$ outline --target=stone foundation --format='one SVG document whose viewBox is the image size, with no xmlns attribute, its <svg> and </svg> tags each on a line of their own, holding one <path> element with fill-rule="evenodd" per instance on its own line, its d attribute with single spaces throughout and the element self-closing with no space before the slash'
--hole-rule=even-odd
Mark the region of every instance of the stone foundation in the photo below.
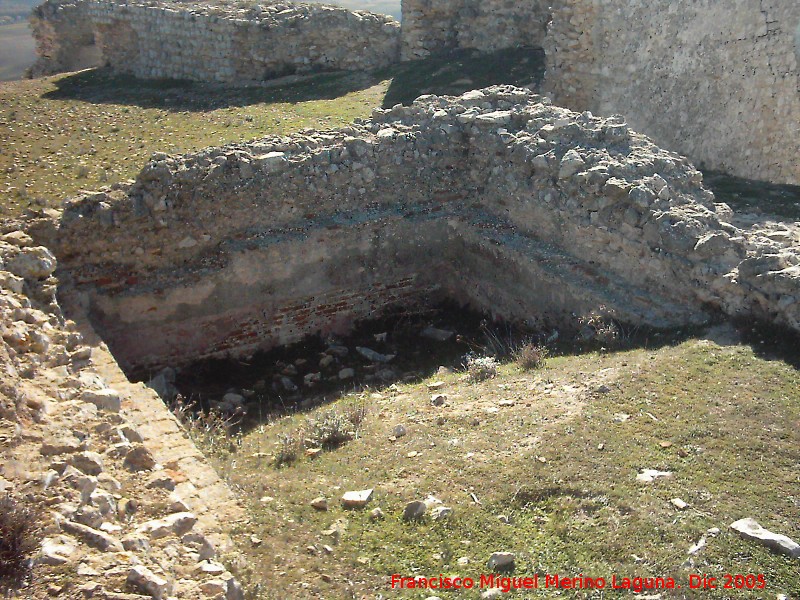
<svg viewBox="0 0 800 600">
<path fill-rule="evenodd" d="M 205 357 L 244 356 L 319 332 L 343 332 L 358 318 L 377 315 L 385 306 L 452 298 L 511 320 L 568 327 L 579 316 L 605 306 L 622 321 L 664 328 L 704 322 L 715 312 L 758 317 L 800 329 L 797 295 L 800 264 L 794 243 L 755 238 L 730 223 L 731 212 L 702 186 L 702 175 L 683 157 L 660 149 L 617 118 L 603 119 L 551 106 L 526 90 L 499 86 L 456 98 L 422 97 L 410 107 L 375 112 L 373 119 L 339 131 L 305 133 L 178 156 L 156 155 L 132 185 L 75 198 L 65 211 L 55 245 L 62 270 L 62 294 L 82 304 L 122 365 L 131 370 L 183 364 Z"/>
</svg>

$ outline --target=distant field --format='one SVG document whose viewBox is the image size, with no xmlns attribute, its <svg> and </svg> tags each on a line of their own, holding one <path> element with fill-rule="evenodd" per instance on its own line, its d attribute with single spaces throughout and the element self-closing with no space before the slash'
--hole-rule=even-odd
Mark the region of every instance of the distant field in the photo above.
<svg viewBox="0 0 800 600">
<path fill-rule="evenodd" d="M 0 81 L 10 81 L 22 78 L 26 69 L 31 66 L 35 59 L 35 45 L 27 23 L 23 22 L 0 26 Z"/>
</svg>

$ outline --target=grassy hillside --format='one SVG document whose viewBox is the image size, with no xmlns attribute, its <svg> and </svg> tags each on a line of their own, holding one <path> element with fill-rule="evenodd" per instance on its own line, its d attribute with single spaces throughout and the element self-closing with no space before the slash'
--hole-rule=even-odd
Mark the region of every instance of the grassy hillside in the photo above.
<svg viewBox="0 0 800 600">
<path fill-rule="evenodd" d="M 662 598 L 774 598 L 778 595 L 800 596 L 800 563 L 739 538 L 728 526 L 738 519 L 753 516 L 765 527 L 800 539 L 800 402 L 798 369 L 783 359 L 736 341 L 724 328 L 711 339 L 680 341 L 657 348 L 561 356 L 550 359 L 543 370 L 526 371 L 514 362 L 502 366 L 497 377 L 476 384 L 457 372 L 363 393 L 351 393 L 309 412 L 266 421 L 227 442 L 223 436 L 199 438 L 249 507 L 250 520 L 235 531 L 248 565 L 244 570 L 258 598 L 428 598 L 431 590 L 391 590 L 391 575 L 480 578 L 493 552 L 514 552 L 515 568 L 506 575 L 541 578 L 539 591 L 512 595 L 521 598 L 561 596 L 565 590 L 543 590 L 546 576 L 606 578 L 604 597 L 629 597 L 629 590 L 611 590 L 611 578 L 672 578 L 679 589 L 658 591 Z M 310 433 L 367 411 L 355 439 L 310 458 L 302 454 L 290 466 L 275 467 L 275 456 L 286 451 L 287 440 L 314 437 Z M 406 504 L 433 496 L 453 511 L 448 519 L 403 520 Z M 346 490 L 374 489 L 373 498 L 364 510 L 346 510 L 339 501 Z M 754 575 L 749 581 L 762 589 L 724 589 L 725 575 Z M 691 575 L 717 577 L 719 589 L 691 589 Z M 644 468 L 672 474 L 647 484 L 636 480 Z M 479 591 L 448 592 L 447 598 L 478 598 Z M 572 591 L 568 597 L 595 598 L 596 590 Z M 327 498 L 327 511 L 310 506 L 317 497 Z M 432 406 L 432 394 L 445 394 L 445 406 Z M 397 424 L 405 425 L 406 435 L 393 436 Z"/>
<path fill-rule="evenodd" d="M 8 81 L 20 79 L 24 76 L 25 70 L 32 65 L 35 60 L 35 44 L 26 21 L 5 25 L 0 25 L 0 81 Z"/>
<path fill-rule="evenodd" d="M 781 352 L 766 338 L 743 343 L 731 329 L 717 329 L 706 339 L 654 338 L 636 348 L 584 353 L 565 351 L 534 371 L 508 361 L 491 380 L 472 382 L 459 371 L 415 378 L 386 388 L 342 392 L 318 408 L 261 418 L 244 431 L 229 436 L 202 423 L 194 435 L 246 505 L 250 519 L 233 530 L 241 556 L 231 564 L 248 583 L 248 598 L 428 598 L 435 591 L 390 590 L 390 575 L 480 577 L 492 552 L 514 552 L 516 577 L 555 574 L 571 577 L 671 577 L 683 588 L 664 592 L 663 598 L 800 598 L 800 564 L 731 533 L 729 523 L 750 515 L 768 528 L 800 540 L 800 387 L 797 340 Z M 411 101 L 418 93 L 455 93 L 493 83 L 532 83 L 541 76 L 541 55 L 530 51 L 511 51 L 484 58 L 466 53 L 396 67 L 374 75 L 326 75 L 247 89 L 172 81 L 144 82 L 95 70 L 0 85 L 0 216 L 15 216 L 30 205 L 57 206 L 70 194 L 134 177 L 153 151 L 179 152 L 311 127 L 329 129 L 370 114 L 373 107 Z M 349 424 L 358 430 L 351 442 L 330 445 L 314 459 L 302 452 L 292 465 L 276 468 L 276 456 L 313 432 Z M 402 520 L 405 504 L 431 495 L 453 510 L 449 519 Z M 763 589 L 689 588 L 692 574 L 709 574 L 724 586 L 725 574 L 762 577 Z M 374 497 L 364 510 L 344 510 L 339 500 L 345 491 L 374 488 Z M 644 468 L 670 472 L 671 476 L 640 484 L 635 478 Z M 557 595 L 553 589 L 512 595 L 515 599 Z M 591 590 L 568 590 L 561 597 L 600 597 Z M 446 598 L 478 598 L 474 591 L 439 594 Z M 327 511 L 309 506 L 319 495 L 327 498 Z M 431 404 L 433 393 L 447 395 L 443 407 Z M 620 591 L 605 590 L 602 597 L 631 597 Z M 407 429 L 404 436 L 393 435 L 398 423 Z"/>
<path fill-rule="evenodd" d="M 534 50 L 507 50 L 488 57 L 465 52 L 417 63 L 406 63 L 376 74 L 328 74 L 302 79 L 295 78 L 246 89 L 171 81 L 142 81 L 94 70 L 35 80 L 0 83 L 0 147 L 9 151 L 0 153 L 0 193 L 7 198 L 0 206 L 0 217 L 15 215 L 31 205 L 59 207 L 64 199 L 83 189 L 93 189 L 136 176 L 153 151 L 181 152 L 274 134 L 287 134 L 305 127 L 327 129 L 344 125 L 355 118 L 369 116 L 373 107 L 411 101 L 421 93 L 460 93 L 468 89 L 498 83 L 528 84 L 539 79 L 543 67 L 541 53 Z"/>
</svg>

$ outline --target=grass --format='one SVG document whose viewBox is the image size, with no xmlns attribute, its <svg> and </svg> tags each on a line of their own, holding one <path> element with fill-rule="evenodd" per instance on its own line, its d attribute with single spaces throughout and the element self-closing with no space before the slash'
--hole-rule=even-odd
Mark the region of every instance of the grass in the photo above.
<svg viewBox="0 0 800 600">
<path fill-rule="evenodd" d="M 246 432 L 236 453 L 215 459 L 249 507 L 251 520 L 236 535 L 261 585 L 259 598 L 296 598 L 388 594 L 392 597 L 426 598 L 431 593 L 390 591 L 390 574 L 481 576 L 493 551 L 511 551 L 517 555 L 515 577 L 551 574 L 598 577 L 673 577 L 680 588 L 666 597 L 757 597 L 800 594 L 800 564 L 738 537 L 728 529 L 731 522 L 752 515 L 767 528 L 800 539 L 799 372 L 781 359 L 759 357 L 748 345 L 721 346 L 707 340 L 689 340 L 674 346 L 621 352 L 554 356 L 534 374 L 511 362 L 501 366 L 497 378 L 473 384 L 460 374 L 442 376 L 449 406 L 431 407 L 425 380 L 368 395 L 375 406 L 355 440 L 315 458 L 299 457 L 290 469 L 275 470 L 268 465 L 277 440 L 318 414 L 289 416 Z M 732 590 L 690 590 L 687 578 L 694 573 L 721 577 L 725 574 L 763 574 L 768 585 L 761 594 Z M 449 520 L 406 523 L 400 518 L 406 503 L 434 495 L 455 511 Z M 364 512 L 343 510 L 337 502 L 343 491 L 375 488 L 374 499 Z M 673 472 L 673 477 L 642 485 L 634 478 L 645 467 Z M 716 526 L 721 531 L 693 558 L 686 551 Z M 318 512 L 308 505 L 317 495 L 329 498 L 329 512 Z M 255 547 L 247 541 L 249 535 L 272 539 L 269 548 Z M 397 423 L 404 423 L 409 434 L 393 441 L 391 431 Z M 690 505 L 679 512 L 669 501 L 677 496 Z M 368 511 L 380 506 L 386 519 L 373 520 Z M 446 597 L 475 598 L 475 593 L 453 593 Z M 354 401 L 352 394 L 339 400 L 344 406 Z M 336 410 L 336 402 L 317 411 Z M 605 596 L 623 595 L 606 589 Z"/>
<path fill-rule="evenodd" d="M 412 63 L 405 63 L 376 74 L 323 74 L 309 78 L 291 78 L 263 86 L 243 88 L 169 80 L 143 81 L 97 69 L 40 79 L 0 83 L 0 175 L 0 192 L 6 199 L 0 206 L 0 218 L 17 216 L 32 207 L 60 207 L 65 199 L 85 189 L 94 189 L 135 177 L 154 152 L 178 153 L 260 138 L 266 135 L 286 135 L 305 128 L 330 129 L 346 125 L 354 119 L 368 117 L 374 107 L 411 101 L 422 93 L 460 93 L 474 87 L 496 83 L 527 83 L 539 77 L 541 58 L 539 50 L 506 50 L 486 57 L 464 52 Z"/>
<path fill-rule="evenodd" d="M 209 146 L 254 139 L 269 134 L 283 135 L 308 127 L 327 129 L 342 126 L 356 117 L 368 116 L 372 107 L 379 103 L 389 83 L 375 82 L 367 87 L 328 98 L 325 93 L 315 94 L 316 81 L 308 82 L 303 92 L 310 99 L 304 100 L 295 87 L 283 93 L 267 88 L 212 94 L 206 86 L 176 82 L 162 82 L 156 85 L 113 77 L 101 71 L 88 72 L 35 80 L 0 84 L 0 146 L 5 150 L 0 155 L 0 191 L 7 199 L 0 208 L 3 217 L 16 216 L 30 206 L 59 207 L 63 200 L 83 189 L 93 189 L 135 177 L 154 151 L 185 152 Z M 338 83 L 323 79 L 319 86 L 328 88 Z"/>
</svg>

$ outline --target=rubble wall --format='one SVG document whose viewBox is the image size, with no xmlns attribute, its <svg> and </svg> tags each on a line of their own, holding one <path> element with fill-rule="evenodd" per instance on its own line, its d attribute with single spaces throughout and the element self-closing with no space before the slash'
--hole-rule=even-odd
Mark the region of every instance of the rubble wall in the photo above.
<svg viewBox="0 0 800 600">
<path fill-rule="evenodd" d="M 792 0 L 736 0 L 728 2 L 632 2 L 628 0 L 564 0 L 555 5 L 545 48 L 549 68 L 545 85 L 555 102 L 576 110 L 591 110 L 601 115 L 623 114 L 634 128 L 650 136 L 661 145 L 691 157 L 696 163 L 743 177 L 792 184 L 800 183 L 800 76 L 800 4 Z"/>
<path fill-rule="evenodd" d="M 483 51 L 489 51 L 520 46 L 541 47 L 543 43 L 549 18 L 549 3 L 538 0 L 519 2 L 512 0 L 402 0 L 403 26 L 402 30 L 403 44 L 402 57 L 406 60 L 422 58 L 434 53 L 461 48 L 471 48 Z"/>
<path fill-rule="evenodd" d="M 705 322 L 713 312 L 756 316 L 800 329 L 797 296 L 800 263 L 794 245 L 765 238 L 756 242 L 730 222 L 731 212 L 702 186 L 702 175 L 683 157 L 661 149 L 616 118 L 599 118 L 551 106 L 525 89 L 495 87 L 454 98 L 425 96 L 410 106 L 375 111 L 372 119 L 335 132 L 308 132 L 178 156 L 156 155 L 133 184 L 73 199 L 64 213 L 55 245 L 63 272 L 61 293 L 83 304 L 119 361 L 129 369 L 181 364 L 207 356 L 243 356 L 315 333 L 349 328 L 358 317 L 377 315 L 385 305 L 448 297 L 514 320 L 565 325 L 603 305 L 623 321 L 664 327 Z"/>
<path fill-rule="evenodd" d="M 235 550 L 228 533 L 234 524 L 244 521 L 244 510 L 154 391 L 128 381 L 104 345 L 78 311 L 69 311 L 78 321 L 66 320 L 56 297 L 56 257 L 11 221 L 0 223 L 0 382 L 0 432 L 6 441 L 0 449 L 0 491 L 33 511 L 42 539 L 32 558 L 32 582 L 20 592 L 21 597 L 120 597 L 119 589 L 129 589 L 148 597 L 201 598 L 211 590 L 218 597 L 243 598 L 243 588 L 220 561 Z M 214 565 L 215 575 L 200 571 L 196 566 L 201 559 Z"/>
<path fill-rule="evenodd" d="M 338 70 L 369 70 L 387 66 L 400 58 L 400 24 L 391 17 L 321 5 L 281 2 L 241 5 L 234 3 L 206 4 L 141 2 L 122 3 L 112 0 L 49 0 L 35 9 L 31 21 L 40 59 L 31 71 L 37 75 L 73 70 L 88 65 L 76 63 L 76 50 L 94 47 L 95 64 L 108 65 L 116 71 L 144 78 L 171 78 L 203 81 L 242 82 L 258 81 L 291 74 Z"/>
</svg>

